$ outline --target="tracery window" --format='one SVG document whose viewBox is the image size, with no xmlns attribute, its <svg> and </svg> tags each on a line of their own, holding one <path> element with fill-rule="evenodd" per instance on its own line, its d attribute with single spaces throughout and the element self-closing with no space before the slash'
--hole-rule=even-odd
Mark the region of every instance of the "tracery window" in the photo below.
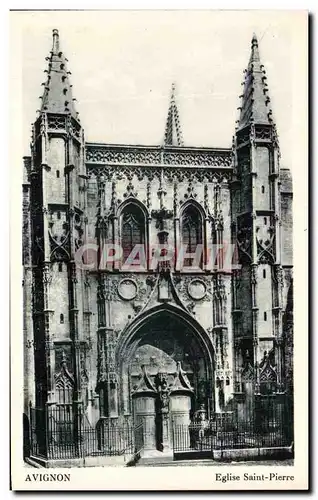
<svg viewBox="0 0 318 500">
<path fill-rule="evenodd" d="M 193 254 L 193 257 L 199 245 L 201 245 L 201 249 L 203 250 L 202 244 L 203 242 L 202 219 L 201 215 L 198 209 L 195 206 L 191 205 L 186 208 L 183 214 L 182 221 L 182 240 L 184 251 L 184 253 Z M 193 263 L 193 258 L 189 258 L 185 258 L 183 262 L 183 267 L 190 267 Z M 201 258 L 199 264 L 200 267 L 202 267 L 203 258 L 201 253 Z"/>
<path fill-rule="evenodd" d="M 145 253 L 145 218 L 143 213 L 141 209 L 136 205 L 132 203 L 126 206 L 123 211 L 122 215 L 121 234 L 121 240 L 123 252 L 123 262 L 125 263 L 128 257 L 136 246 L 137 245 L 143 245 Z"/>
</svg>

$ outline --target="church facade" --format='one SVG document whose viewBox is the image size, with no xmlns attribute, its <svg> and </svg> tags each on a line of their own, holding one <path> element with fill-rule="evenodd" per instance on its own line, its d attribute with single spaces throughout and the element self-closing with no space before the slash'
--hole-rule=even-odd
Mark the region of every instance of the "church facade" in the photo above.
<svg viewBox="0 0 318 500">
<path fill-rule="evenodd" d="M 171 446 L 169 424 L 188 425 L 201 412 L 207 422 L 216 416 L 235 412 L 235 419 L 253 419 L 257 397 L 264 395 L 279 403 L 286 397 L 292 400 L 292 183 L 290 171 L 280 167 L 280 153 L 277 130 L 272 114 L 265 71 L 260 59 L 257 37 L 253 35 L 234 138 L 228 149 L 184 146 L 174 86 L 172 90 L 163 144 L 154 146 L 99 144 L 86 142 L 82 125 L 75 109 L 66 58 L 61 50 L 58 31 L 54 31 L 41 107 L 33 127 L 30 156 L 24 158 L 23 208 L 23 231 L 25 379 L 24 410 L 28 420 L 31 409 L 80 409 L 88 426 L 95 430 L 104 421 L 143 423 L 147 429 L 144 446 L 159 450 Z"/>
</svg>

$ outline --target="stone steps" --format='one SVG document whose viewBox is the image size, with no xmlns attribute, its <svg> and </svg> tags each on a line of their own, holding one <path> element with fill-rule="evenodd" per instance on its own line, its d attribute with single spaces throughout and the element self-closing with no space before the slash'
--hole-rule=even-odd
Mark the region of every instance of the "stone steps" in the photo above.
<svg viewBox="0 0 318 500">
<path fill-rule="evenodd" d="M 193 467 L 194 466 L 205 466 L 220 465 L 213 460 L 209 459 L 203 460 L 168 460 L 157 458 L 159 459 L 149 459 L 141 459 L 137 462 L 135 466 L 139 467 L 160 467 L 189 466 Z"/>
</svg>

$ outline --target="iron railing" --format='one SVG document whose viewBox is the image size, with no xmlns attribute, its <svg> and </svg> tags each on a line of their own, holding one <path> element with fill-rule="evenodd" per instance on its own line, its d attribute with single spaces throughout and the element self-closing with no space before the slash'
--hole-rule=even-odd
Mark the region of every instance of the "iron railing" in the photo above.
<svg viewBox="0 0 318 500">
<path fill-rule="evenodd" d="M 95 427 L 91 426 L 80 407 L 75 409 L 70 405 L 62 405 L 57 407 L 35 408 L 30 408 L 30 443 L 31 455 L 48 459 L 67 459 L 104 456 L 132 455 L 141 451 L 143 447 L 143 425 L 133 426 L 131 422 L 108 418 L 101 418 Z"/>
<path fill-rule="evenodd" d="M 271 415 L 266 415 L 256 416 L 252 419 L 238 420 L 235 413 L 217 414 L 209 421 L 197 422 L 193 422 L 188 425 L 172 424 L 173 440 L 173 449 L 175 453 L 187 451 L 207 451 L 231 449 L 264 448 L 289 447 L 292 443 L 292 435 L 289 427 L 290 423 L 286 419 L 283 413 L 278 412 L 275 416 Z"/>
<path fill-rule="evenodd" d="M 131 455 L 139 453 L 144 448 L 144 439 L 147 429 L 141 421 L 136 427 L 129 419 L 100 418 L 96 426 L 90 424 L 81 406 L 67 404 L 40 408 L 30 408 L 30 454 L 34 456 L 49 459 L 68 459 L 89 457 Z M 244 413 L 232 412 L 211 414 L 210 418 L 200 422 L 196 421 L 188 425 L 172 424 L 173 449 L 175 453 L 186 451 L 206 451 L 233 449 L 290 447 L 293 441 L 293 417 L 291 408 L 283 404 L 274 404 L 271 399 L 267 399 L 253 409 L 252 413 Z"/>
</svg>

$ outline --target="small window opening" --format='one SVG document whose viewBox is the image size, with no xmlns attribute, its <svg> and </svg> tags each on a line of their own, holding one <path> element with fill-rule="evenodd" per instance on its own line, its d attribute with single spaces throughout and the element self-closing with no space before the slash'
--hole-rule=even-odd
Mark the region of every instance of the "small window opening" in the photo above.
<svg viewBox="0 0 318 500">
<path fill-rule="evenodd" d="M 59 210 L 57 213 L 57 218 L 60 219 L 61 219 L 61 213 Z"/>
<path fill-rule="evenodd" d="M 267 219 L 268 218 L 264 217 L 264 225 L 267 225 Z"/>
<path fill-rule="evenodd" d="M 263 269 L 263 278 L 266 278 L 266 271 L 267 270 Z"/>
<path fill-rule="evenodd" d="M 60 172 L 58 169 L 56 172 L 56 177 L 59 178 L 60 176 Z"/>
<path fill-rule="evenodd" d="M 64 315 L 62 314 L 60 314 L 60 323 L 63 324 L 64 322 Z"/>
<path fill-rule="evenodd" d="M 264 312 L 264 321 L 267 321 L 267 312 Z"/>
<path fill-rule="evenodd" d="M 261 193 L 264 194 L 265 192 L 265 187 L 263 184 L 261 187 Z"/>
<path fill-rule="evenodd" d="M 63 271 L 63 264 L 60 262 L 58 265 L 58 271 L 61 272 Z"/>
</svg>

